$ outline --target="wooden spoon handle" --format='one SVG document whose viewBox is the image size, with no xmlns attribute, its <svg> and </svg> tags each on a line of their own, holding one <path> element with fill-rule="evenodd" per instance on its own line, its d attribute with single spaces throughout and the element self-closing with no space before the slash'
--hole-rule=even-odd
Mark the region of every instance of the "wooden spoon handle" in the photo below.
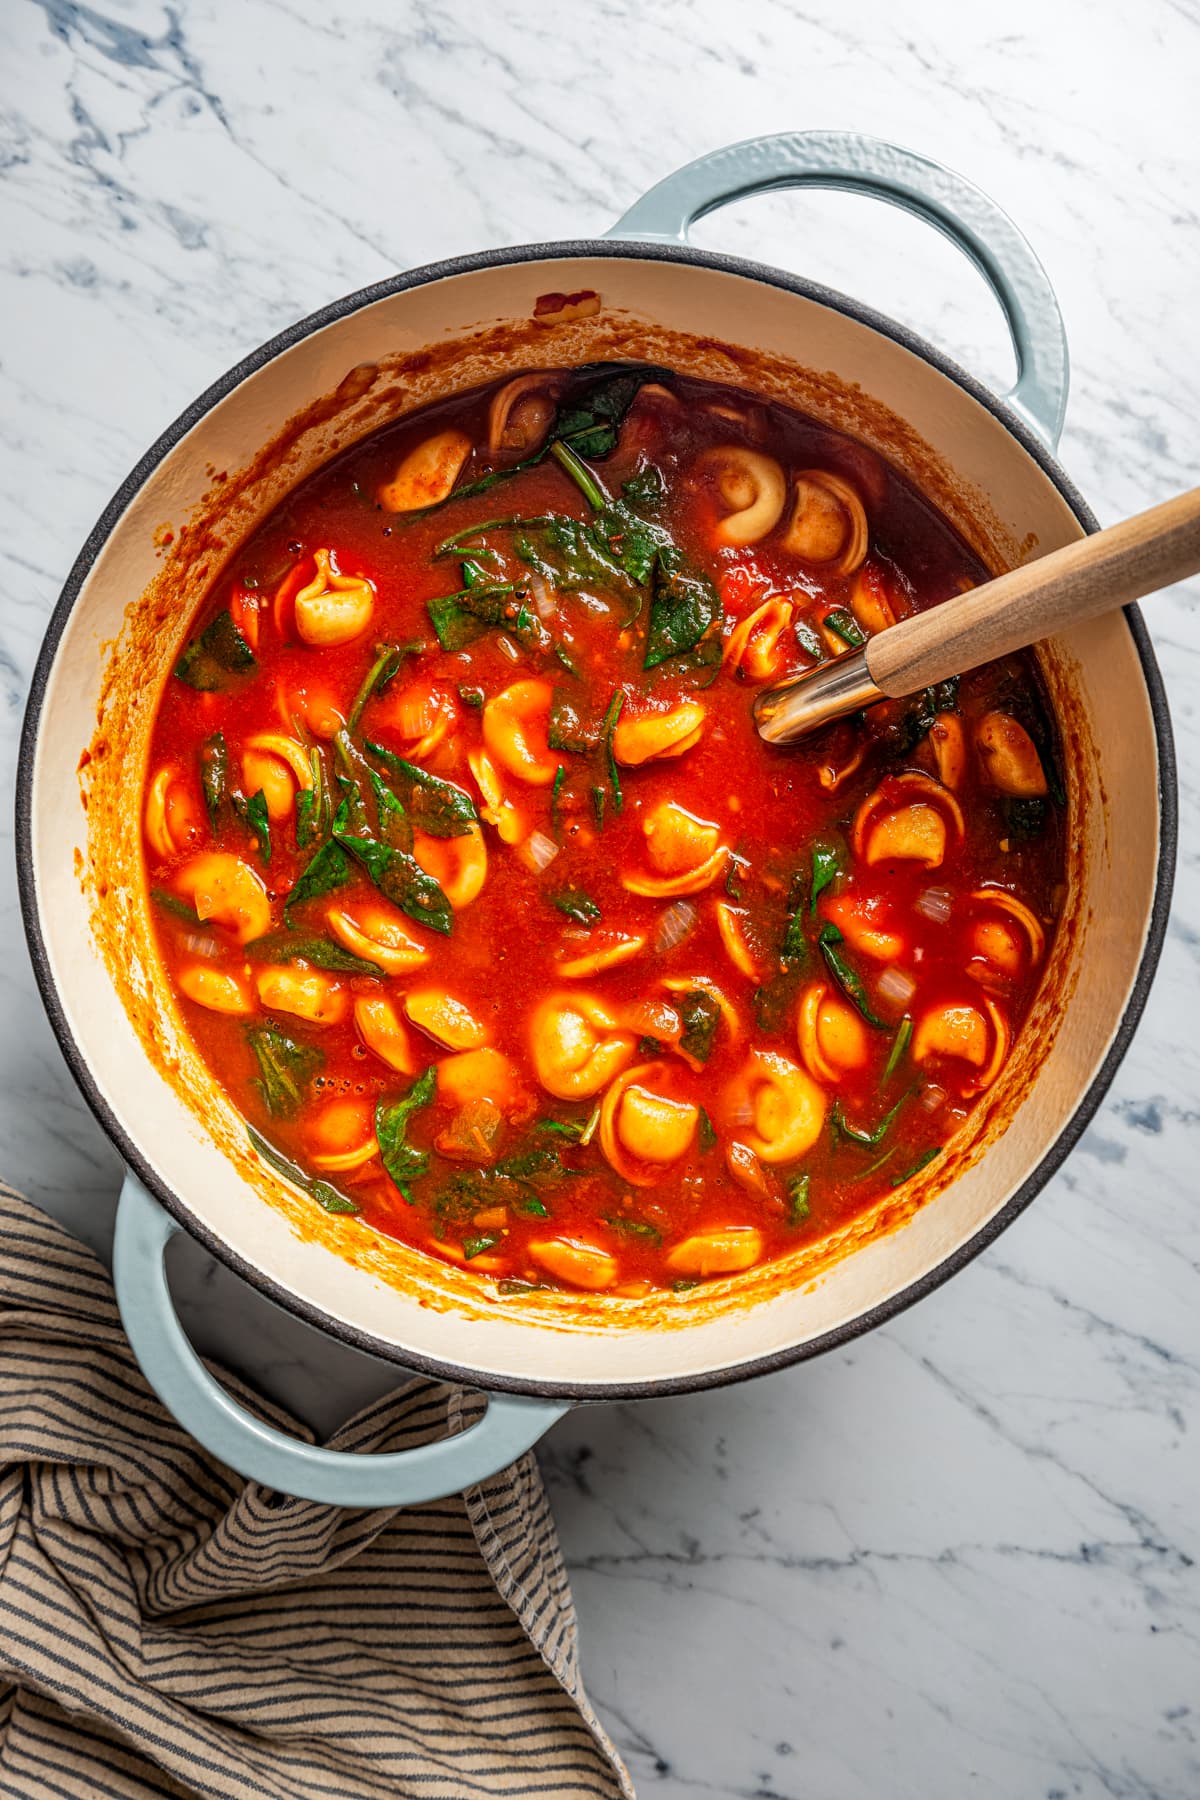
<svg viewBox="0 0 1200 1800">
<path fill-rule="evenodd" d="M 959 674 L 1185 578 L 1200 570 L 1200 487 L 1014 570 L 958 598 L 902 621 L 869 640 L 865 661 L 871 678 L 886 696 L 901 697 Z"/>
</svg>

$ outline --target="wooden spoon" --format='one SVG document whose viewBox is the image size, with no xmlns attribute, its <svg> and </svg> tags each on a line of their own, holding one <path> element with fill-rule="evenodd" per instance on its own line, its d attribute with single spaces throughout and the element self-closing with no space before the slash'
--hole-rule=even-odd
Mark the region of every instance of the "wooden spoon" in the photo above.
<svg viewBox="0 0 1200 1800">
<path fill-rule="evenodd" d="M 788 683 L 760 693 L 754 703 L 755 722 L 762 739 L 777 745 L 792 743 L 820 727 L 881 700 L 907 696 L 1200 572 L 1200 487 L 1123 522 L 1075 542 L 901 622 L 871 638 L 863 647 L 843 654 Z"/>
</svg>

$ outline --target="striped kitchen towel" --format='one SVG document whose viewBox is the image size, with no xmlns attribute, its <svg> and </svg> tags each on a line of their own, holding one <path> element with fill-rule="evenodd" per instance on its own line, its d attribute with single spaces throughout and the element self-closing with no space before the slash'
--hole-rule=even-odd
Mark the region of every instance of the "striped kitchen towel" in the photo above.
<svg viewBox="0 0 1200 1800">
<path fill-rule="evenodd" d="M 149 1795 L 229 1800 L 325 1800 L 472 1800 L 473 1796 L 632 1797 L 631 1784 L 580 1683 L 573 1603 L 539 1474 L 531 1455 L 485 1484 L 436 1504 L 402 1510 L 348 1511 L 290 1499 L 243 1481 L 203 1452 L 160 1406 L 131 1357 L 105 1270 L 81 1243 L 9 1189 L 0 1186 L 0 1794 L 7 1800 L 148 1800 Z M 362 1413 L 331 1441 L 342 1449 L 391 1450 L 440 1436 L 459 1422 L 460 1392 L 422 1379 Z M 226 1376 L 229 1387 L 274 1424 L 300 1431 L 283 1413 Z"/>
</svg>

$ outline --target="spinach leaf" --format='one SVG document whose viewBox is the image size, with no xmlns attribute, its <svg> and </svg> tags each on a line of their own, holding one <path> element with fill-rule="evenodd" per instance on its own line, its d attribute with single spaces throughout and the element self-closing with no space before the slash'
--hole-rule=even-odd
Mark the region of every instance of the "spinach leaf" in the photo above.
<svg viewBox="0 0 1200 1800">
<path fill-rule="evenodd" d="M 793 878 L 788 892 L 786 923 L 780 950 L 780 961 L 784 972 L 793 972 L 806 964 L 808 959 L 808 948 L 804 927 L 806 883 L 802 875 L 798 872 Z"/>
<path fill-rule="evenodd" d="M 609 778 L 612 791 L 614 810 L 619 814 L 623 809 L 624 801 L 619 771 L 613 746 L 613 736 L 626 697 L 623 691 L 618 689 L 613 692 L 601 726 L 601 734 L 604 745 Z"/>
<path fill-rule="evenodd" d="M 185 921 L 194 928 L 211 931 L 213 926 L 207 921 L 202 921 L 193 906 L 169 890 L 156 886 L 149 889 L 152 902 L 161 909 Z"/>
<path fill-rule="evenodd" d="M 661 472 L 656 466 L 649 464 L 622 484 L 622 494 L 629 504 L 645 512 L 655 512 L 661 507 L 666 495 L 666 482 Z"/>
<path fill-rule="evenodd" d="M 557 687 L 553 693 L 547 734 L 549 746 L 553 749 L 577 755 L 587 754 L 599 741 L 599 728 L 595 723 L 586 722 L 572 700 Z"/>
<path fill-rule="evenodd" d="M 581 389 L 577 389 L 569 404 L 561 406 L 550 432 L 551 442 L 563 442 L 577 457 L 599 459 L 609 455 L 618 442 L 619 430 L 641 387 L 649 382 L 671 383 L 670 372 L 647 365 L 631 366 L 596 364 L 590 381 Z"/>
<path fill-rule="evenodd" d="M 404 850 L 412 850 L 412 829 L 405 807 L 395 794 L 383 781 L 375 769 L 367 768 L 367 773 L 376 804 L 380 835 L 384 841 Z"/>
<path fill-rule="evenodd" d="M 486 1232 L 463 1238 L 462 1245 L 465 1259 L 469 1261 L 493 1248 L 501 1242 L 501 1234 L 493 1232 Z"/>
<path fill-rule="evenodd" d="M 907 1016 L 902 1019 L 896 1032 L 880 1082 L 881 1088 L 886 1087 L 892 1078 L 907 1052 L 913 1031 L 913 1020 Z"/>
<path fill-rule="evenodd" d="M 574 1120 L 543 1119 L 534 1126 L 535 1131 L 556 1134 L 573 1141 L 580 1140 L 584 1132 L 586 1122 Z"/>
<path fill-rule="evenodd" d="M 840 846 L 830 843 L 814 845 L 811 854 L 812 870 L 810 896 L 810 914 L 815 917 L 820 896 L 842 872 L 844 867 L 844 856 Z"/>
<path fill-rule="evenodd" d="M 585 926 L 594 925 L 602 916 L 600 907 L 580 889 L 568 888 L 550 897 L 552 905 L 568 917 Z"/>
<path fill-rule="evenodd" d="M 408 656 L 422 653 L 427 647 L 423 641 L 417 640 L 399 644 L 382 644 L 376 646 L 375 659 L 358 692 L 347 720 L 347 729 L 351 736 L 355 733 L 365 707 L 372 698 L 383 692 L 396 675 Z"/>
<path fill-rule="evenodd" d="M 825 646 L 816 630 L 805 620 L 797 619 L 792 627 L 799 646 L 819 663 L 826 660 Z"/>
<path fill-rule="evenodd" d="M 1020 840 L 1028 840 L 1039 836 L 1045 827 L 1048 815 L 1048 806 L 1045 798 L 1031 797 L 1005 797 L 1002 801 L 1002 809 L 1006 827 L 1010 835 Z"/>
<path fill-rule="evenodd" d="M 260 788 L 255 794 L 247 799 L 238 792 L 231 796 L 236 811 L 256 840 L 264 865 L 269 865 L 271 857 L 270 821 L 264 791 Z"/>
<path fill-rule="evenodd" d="M 558 1178 L 566 1172 L 557 1151 L 551 1147 L 533 1147 L 512 1154 L 496 1163 L 491 1173 L 495 1176 L 524 1181 L 547 1177 Z"/>
<path fill-rule="evenodd" d="M 793 1225 L 801 1223 L 810 1216 L 810 1177 L 808 1173 L 800 1173 L 789 1176 L 786 1180 L 788 1215 L 788 1222 Z"/>
<path fill-rule="evenodd" d="M 376 1134 L 384 1169 L 408 1205 L 414 1204 L 408 1185 L 425 1174 L 430 1164 L 430 1152 L 420 1150 L 406 1140 L 413 1114 L 432 1103 L 436 1090 L 436 1065 L 430 1065 L 401 1098 L 396 1100 L 381 1099 L 377 1105 L 375 1118 Z"/>
<path fill-rule="evenodd" d="M 328 779 L 323 754 L 316 746 L 309 750 L 309 762 L 312 775 L 312 787 L 299 789 L 296 796 L 296 845 L 299 850 L 305 848 L 316 839 L 324 837 L 329 828 L 332 808 Z"/>
<path fill-rule="evenodd" d="M 662 1244 L 662 1232 L 648 1221 L 622 1214 L 602 1214 L 602 1221 L 619 1235 L 642 1238 L 657 1247 Z"/>
<path fill-rule="evenodd" d="M 839 948 L 844 940 L 841 931 L 831 921 L 822 926 L 818 939 L 818 943 L 827 964 L 836 981 L 867 1022 L 878 1029 L 887 1030 L 888 1026 L 873 1011 L 862 979 Z"/>
<path fill-rule="evenodd" d="M 852 1125 L 845 1115 L 840 1099 L 835 1100 L 830 1116 L 830 1130 L 835 1143 L 839 1136 L 859 1146 L 875 1148 L 880 1145 L 901 1110 L 911 1096 L 911 1091 L 906 1091 L 873 1128 L 865 1130 Z"/>
<path fill-rule="evenodd" d="M 928 1148 L 917 1157 L 915 1161 L 900 1173 L 892 1176 L 890 1184 L 893 1188 L 899 1187 L 924 1168 L 942 1153 L 944 1146 L 933 1146 Z"/>
<path fill-rule="evenodd" d="M 706 1109 L 702 1106 L 699 1110 L 699 1140 L 701 1152 L 708 1152 L 716 1146 L 718 1139 L 716 1130 Z"/>
<path fill-rule="evenodd" d="M 824 623 L 829 630 L 851 648 L 861 647 L 866 641 L 866 635 L 848 610 L 843 608 L 835 608 L 825 615 Z"/>
<path fill-rule="evenodd" d="M 350 863 L 340 843 L 330 839 L 319 848 L 303 870 L 287 897 L 284 908 L 285 919 L 289 919 L 292 908 L 304 901 L 327 894 L 344 885 L 350 877 Z"/>
<path fill-rule="evenodd" d="M 357 860 L 380 892 L 416 922 L 445 935 L 451 933 L 453 922 L 452 909 L 440 885 L 425 872 L 410 853 L 370 837 L 339 832 L 335 820 L 335 843 Z"/>
<path fill-rule="evenodd" d="M 324 1055 L 318 1047 L 299 1042 L 273 1026 L 260 1026 L 248 1031 L 247 1040 L 258 1064 L 260 1076 L 252 1082 L 271 1115 L 277 1117 L 292 1117 L 299 1108 L 303 1090 L 324 1064 Z"/>
<path fill-rule="evenodd" d="M 228 795 L 228 750 L 223 732 L 219 730 L 203 742 L 199 755 L 202 792 L 211 827 L 216 832 Z"/>
<path fill-rule="evenodd" d="M 201 633 L 186 646 L 175 667 L 174 674 L 192 688 L 203 692 L 218 691 L 228 686 L 231 678 L 246 674 L 257 668 L 256 660 L 249 645 L 235 624 L 229 610 L 225 609 L 216 616 Z"/>
<path fill-rule="evenodd" d="M 247 1125 L 248 1136 L 257 1153 L 266 1163 L 316 1201 L 329 1214 L 357 1214 L 360 1209 L 354 1201 L 327 1182 L 312 1178 L 282 1154 L 251 1126 Z"/>
<path fill-rule="evenodd" d="M 535 616 L 529 611 L 512 583 L 495 583 L 487 585 L 465 588 L 456 593 L 429 599 L 426 608 L 441 648 L 449 652 L 459 652 L 491 629 L 504 629 L 527 641 L 540 642 L 542 633 Z"/>
<path fill-rule="evenodd" d="M 680 1049 L 697 1062 L 706 1063 L 712 1054 L 715 1031 L 721 1017 L 720 1006 L 713 996 L 703 988 L 689 990 L 679 997 L 678 1007 L 685 1028 L 679 1042 Z"/>
<path fill-rule="evenodd" d="M 517 528 L 532 530 L 543 527 L 549 523 L 552 515 L 511 515 L 485 520 L 464 528 L 441 541 L 432 552 L 433 557 L 459 556 L 480 537 L 488 532 Z"/>
<path fill-rule="evenodd" d="M 277 963 L 302 961 L 327 970 L 357 975 L 378 977 L 381 971 L 376 964 L 359 957 L 327 938 L 290 930 L 278 930 L 253 940 L 245 945 L 245 954 L 253 959 Z"/>
<path fill-rule="evenodd" d="M 409 785 L 408 801 L 414 827 L 429 835 L 443 837 L 466 836 L 479 821 L 473 801 L 465 790 L 396 755 L 374 741 L 366 740 L 366 751 L 393 774 Z"/>
<path fill-rule="evenodd" d="M 689 573 L 683 566 L 678 554 L 671 554 L 660 548 L 656 553 L 651 578 L 651 606 L 643 667 L 652 668 L 671 658 L 693 651 L 722 618 L 722 608 L 715 586 L 706 575 Z"/>
<path fill-rule="evenodd" d="M 486 697 L 482 688 L 460 684 L 458 688 L 459 697 L 467 705 L 476 710 L 482 710 L 485 704 Z"/>
</svg>

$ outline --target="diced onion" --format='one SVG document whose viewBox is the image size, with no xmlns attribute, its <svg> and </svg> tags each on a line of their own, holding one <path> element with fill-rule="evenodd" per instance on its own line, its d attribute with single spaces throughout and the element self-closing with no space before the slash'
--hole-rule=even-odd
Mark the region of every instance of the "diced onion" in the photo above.
<svg viewBox="0 0 1200 1800">
<path fill-rule="evenodd" d="M 502 633 L 497 638 L 497 646 L 503 655 L 514 664 L 520 660 L 521 652 L 519 648 L 507 635 Z"/>
<path fill-rule="evenodd" d="M 934 923 L 943 924 L 950 919 L 953 908 L 953 899 L 949 890 L 942 888 L 928 888 L 919 895 L 915 903 L 915 909 Z"/>
<path fill-rule="evenodd" d="M 540 873 L 552 863 L 559 853 L 559 846 L 547 835 L 539 830 L 534 830 L 520 848 L 520 854 L 536 872 Z"/>
<path fill-rule="evenodd" d="M 436 720 L 436 706 L 430 693 L 401 698 L 397 705 L 395 715 L 395 726 L 401 737 L 407 740 L 419 740 L 431 730 Z"/>
<path fill-rule="evenodd" d="M 192 933 L 185 933 L 182 940 L 185 947 L 192 953 L 208 959 L 217 958 L 221 953 L 221 947 L 210 934 Z"/>
<path fill-rule="evenodd" d="M 697 907 L 685 900 L 678 900 L 668 907 L 661 917 L 654 937 L 654 949 L 660 953 L 670 950 L 683 940 L 694 927 L 697 917 Z"/>
<path fill-rule="evenodd" d="M 900 1006 L 906 1005 L 916 990 L 916 982 L 908 973 L 894 966 L 885 969 L 879 979 L 878 988 L 880 995 Z"/>
<path fill-rule="evenodd" d="M 554 616 L 557 610 L 556 596 L 544 577 L 534 573 L 526 579 L 525 585 L 531 597 L 534 609 L 542 620 L 547 620 Z"/>
<path fill-rule="evenodd" d="M 929 1084 L 923 1088 L 919 1096 L 919 1104 L 925 1110 L 931 1113 L 940 1109 L 947 1099 L 947 1093 L 945 1089 L 935 1084 Z"/>
</svg>

